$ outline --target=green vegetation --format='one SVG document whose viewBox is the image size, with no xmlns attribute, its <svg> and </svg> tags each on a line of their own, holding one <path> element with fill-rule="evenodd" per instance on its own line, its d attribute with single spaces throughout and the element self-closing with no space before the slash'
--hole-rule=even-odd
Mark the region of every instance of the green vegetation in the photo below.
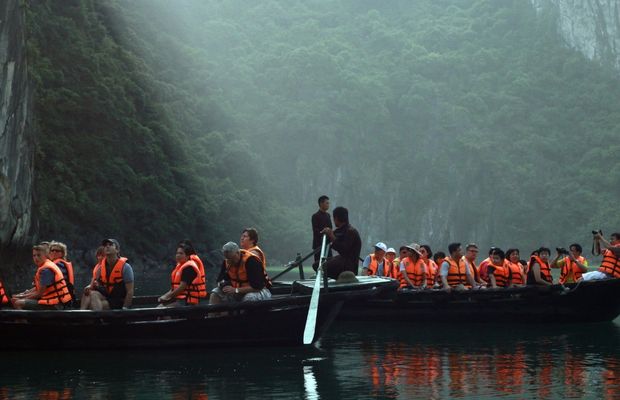
<svg viewBox="0 0 620 400">
<path fill-rule="evenodd" d="M 443 248 L 450 239 L 526 247 L 587 239 L 590 228 L 619 229 L 617 200 L 620 196 L 619 144 L 616 139 L 620 124 L 620 83 L 617 72 L 591 62 L 565 47 L 556 33 L 552 15 L 537 16 L 527 1 L 436 0 L 420 1 L 287 0 L 243 1 L 71 1 L 28 1 L 32 74 L 37 81 L 36 103 L 39 131 L 37 202 L 42 236 L 75 240 L 83 247 L 104 236 L 119 236 L 133 251 L 161 254 L 161 245 L 169 247 L 185 236 L 214 248 L 231 239 L 236 240 L 242 227 L 255 224 L 261 231 L 267 252 L 284 261 L 309 247 L 309 216 L 320 193 L 351 209 L 352 220 L 369 242 L 384 240 L 394 246 L 413 239 Z"/>
</svg>

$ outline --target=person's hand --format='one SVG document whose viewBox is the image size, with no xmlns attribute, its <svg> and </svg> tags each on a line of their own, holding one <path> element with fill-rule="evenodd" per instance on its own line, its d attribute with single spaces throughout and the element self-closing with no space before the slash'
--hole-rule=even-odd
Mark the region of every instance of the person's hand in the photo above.
<svg viewBox="0 0 620 400">
<path fill-rule="evenodd" d="M 91 291 L 91 285 L 87 285 L 84 289 L 84 294 L 85 296 L 89 296 Z"/>
<path fill-rule="evenodd" d="M 598 232 L 594 235 L 594 239 L 596 240 L 600 240 L 604 238 L 603 237 L 600 231 Z"/>
<path fill-rule="evenodd" d="M 235 294 L 235 288 L 231 287 L 233 286 L 227 285 L 229 286 L 224 286 L 222 290 L 225 294 L 227 294 L 232 295 L 230 294 Z"/>
<path fill-rule="evenodd" d="M 325 228 L 319 233 L 324 234 L 330 235 L 332 233 L 332 229 L 328 227 Z"/>
<path fill-rule="evenodd" d="M 95 289 L 99 287 L 99 282 L 96 280 L 95 280 L 90 284 L 92 285 L 90 285 L 92 289 Z"/>
<path fill-rule="evenodd" d="M 161 303 L 167 302 L 171 300 L 170 294 L 168 293 L 166 293 L 158 298 L 158 302 Z"/>
</svg>

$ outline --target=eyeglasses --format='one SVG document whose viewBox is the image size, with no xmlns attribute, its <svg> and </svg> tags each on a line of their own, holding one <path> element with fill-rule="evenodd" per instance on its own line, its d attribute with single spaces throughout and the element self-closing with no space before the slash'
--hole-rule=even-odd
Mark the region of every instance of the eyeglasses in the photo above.
<svg viewBox="0 0 620 400">
<path fill-rule="evenodd" d="M 419 250 L 421 254 L 422 253 L 426 253 L 426 250 L 422 248 L 422 249 Z"/>
<path fill-rule="evenodd" d="M 477 253 L 480 251 L 478 250 L 471 249 L 466 251 L 469 251 L 467 252 Z"/>
<path fill-rule="evenodd" d="M 62 252 L 62 250 L 60 249 L 51 249 L 50 252 Z"/>
</svg>

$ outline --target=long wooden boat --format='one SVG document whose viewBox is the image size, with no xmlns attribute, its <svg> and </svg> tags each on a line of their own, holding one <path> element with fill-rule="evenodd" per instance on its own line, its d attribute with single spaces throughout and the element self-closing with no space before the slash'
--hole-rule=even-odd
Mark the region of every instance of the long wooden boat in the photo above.
<svg viewBox="0 0 620 400">
<path fill-rule="evenodd" d="M 214 305 L 202 304 L 190 307 L 170 308 L 145 307 L 128 310 L 91 311 L 81 310 L 37 311 L 17 310 L 0 310 L 0 349 L 77 349 L 220 346 L 279 345 L 301 345 L 311 297 L 307 292 L 312 290 L 313 282 L 296 287 L 308 290 L 289 290 L 289 294 L 277 294 L 268 300 Z M 318 340 L 327 329 L 340 310 L 343 304 L 349 301 L 361 301 L 375 296 L 387 288 L 392 288 L 391 283 L 379 282 L 371 287 L 350 285 L 344 290 L 335 290 L 320 294 L 314 341 Z"/>
<path fill-rule="evenodd" d="M 344 320 L 379 321 L 437 322 L 558 322 L 562 323 L 611 321 L 620 315 L 620 279 L 603 280 L 583 282 L 567 286 L 555 285 L 544 287 L 529 286 L 518 288 L 505 288 L 446 292 L 442 290 L 412 290 L 394 291 L 388 296 L 369 298 L 359 301 L 347 303 L 337 318 Z M 366 277 L 358 277 L 363 282 Z M 390 278 L 372 278 L 376 280 Z"/>
</svg>

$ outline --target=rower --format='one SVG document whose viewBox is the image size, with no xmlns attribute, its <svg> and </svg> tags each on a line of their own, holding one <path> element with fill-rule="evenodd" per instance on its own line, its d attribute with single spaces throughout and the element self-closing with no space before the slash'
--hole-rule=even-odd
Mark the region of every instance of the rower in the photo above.
<svg viewBox="0 0 620 400">
<path fill-rule="evenodd" d="M 242 231 L 240 239 L 239 248 L 249 251 L 256 255 L 261 261 L 265 269 L 267 265 L 266 258 L 264 252 L 258 246 L 258 231 L 254 228 L 247 228 Z"/>
<path fill-rule="evenodd" d="M 505 262 L 508 269 L 509 274 L 508 281 L 508 287 L 520 287 L 525 285 L 526 280 L 526 276 L 523 265 L 520 261 L 520 255 L 519 250 L 515 248 L 511 248 L 506 251 L 506 258 Z"/>
<path fill-rule="evenodd" d="M 427 281 L 426 286 L 431 288 L 435 285 L 436 281 L 438 266 L 432 258 L 433 254 L 430 246 L 425 244 L 420 246 L 420 251 L 422 260 L 425 265 L 426 279 Z"/>
<path fill-rule="evenodd" d="M 49 257 L 59 268 L 63 274 L 73 301 L 76 299 L 74 285 L 75 285 L 74 278 L 74 271 L 73 266 L 71 262 L 67 261 L 67 247 L 64 243 L 56 241 L 50 241 L 49 244 Z"/>
<path fill-rule="evenodd" d="M 206 297 L 206 287 L 203 275 L 201 273 L 198 265 L 191 257 L 193 250 L 191 246 L 184 244 L 179 244 L 175 253 L 176 265 L 171 274 L 171 289 L 166 293 L 158 298 L 158 302 L 160 303 L 159 307 L 179 307 L 187 305 L 197 305 L 201 298 Z"/>
<path fill-rule="evenodd" d="M 58 266 L 49 259 L 49 247 L 45 245 L 35 245 L 32 249 L 32 255 L 34 263 L 38 266 L 34 279 L 34 287 L 23 292 L 13 296 L 11 301 L 16 309 L 39 310 L 55 310 L 63 308 L 71 302 L 71 296 L 68 289 L 66 281 Z"/>
<path fill-rule="evenodd" d="M 605 239 L 600 231 L 594 235 L 595 244 L 603 248 L 602 254 L 603 258 L 602 262 L 598 270 L 586 273 L 581 276 L 584 281 L 591 280 L 595 280 L 613 278 L 620 278 L 620 232 L 612 233 L 609 242 Z"/>
<path fill-rule="evenodd" d="M 553 281 L 550 269 L 549 262 L 550 250 L 545 247 L 541 247 L 533 253 L 530 260 L 528 273 L 527 276 L 527 285 L 552 285 Z"/>
<path fill-rule="evenodd" d="M 375 276 L 385 276 L 389 277 L 391 274 L 391 264 L 385 257 L 387 250 L 387 246 L 382 242 L 377 242 L 374 247 L 374 252 L 368 255 L 363 262 L 362 271 L 362 275 Z"/>
<path fill-rule="evenodd" d="M 394 248 L 391 247 L 387 249 L 385 257 L 387 261 L 387 264 L 390 270 L 390 274 L 385 276 L 388 276 L 392 278 L 396 278 L 396 268 L 394 265 L 396 258 L 396 252 Z"/>
<path fill-rule="evenodd" d="M 407 257 L 400 262 L 400 289 L 410 288 L 415 289 L 422 289 L 426 288 L 427 282 L 427 277 L 424 263 L 421 257 L 420 246 L 416 243 L 412 243 L 406 246 L 407 253 Z"/>
<path fill-rule="evenodd" d="M 559 281 L 560 284 L 575 283 L 581 279 L 583 273 L 587 272 L 588 261 L 582 255 L 583 250 L 581 245 L 577 243 L 574 243 L 569 246 L 569 252 L 562 248 L 556 248 L 557 254 L 550 264 L 550 268 L 560 268 L 561 270 Z"/>
<path fill-rule="evenodd" d="M 357 275 L 359 259 L 361 248 L 361 239 L 359 233 L 349 222 L 348 210 L 344 207 L 339 206 L 334 209 L 332 213 L 336 229 L 324 228 L 321 233 L 327 235 L 327 238 L 331 244 L 331 248 L 340 254 L 326 261 L 323 265 L 323 269 L 328 278 L 337 279 L 340 273 L 346 271 L 350 271 Z M 315 270 L 318 266 L 312 265 Z"/>
<path fill-rule="evenodd" d="M 463 261 L 461 243 L 451 243 L 448 247 L 448 249 L 450 256 L 445 259 L 440 268 L 440 277 L 443 289 L 448 292 L 453 289 L 460 290 L 470 289 L 476 286 L 476 283 L 474 279 L 474 271 L 472 271 L 470 266 Z"/>
<path fill-rule="evenodd" d="M 494 248 L 491 254 L 491 261 L 488 265 L 488 272 L 490 287 L 493 288 L 503 288 L 508 285 L 509 273 L 508 267 L 505 264 L 505 254 L 502 250 L 498 248 Z"/>
</svg>

